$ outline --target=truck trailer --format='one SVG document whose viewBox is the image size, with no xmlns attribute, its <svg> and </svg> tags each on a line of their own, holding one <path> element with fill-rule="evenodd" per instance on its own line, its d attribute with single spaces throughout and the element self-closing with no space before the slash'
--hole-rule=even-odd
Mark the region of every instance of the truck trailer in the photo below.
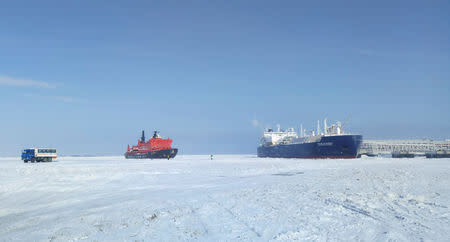
<svg viewBox="0 0 450 242">
<path fill-rule="evenodd" d="M 56 149 L 50 148 L 31 148 L 29 149 L 24 149 L 21 156 L 22 160 L 26 163 L 30 161 L 30 162 L 34 163 L 35 162 L 51 162 L 52 160 L 57 158 L 57 153 Z"/>
</svg>

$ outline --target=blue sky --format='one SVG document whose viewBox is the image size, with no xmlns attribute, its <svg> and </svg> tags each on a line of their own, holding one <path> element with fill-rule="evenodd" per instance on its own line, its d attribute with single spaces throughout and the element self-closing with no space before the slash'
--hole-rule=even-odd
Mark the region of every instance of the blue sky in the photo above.
<svg viewBox="0 0 450 242">
<path fill-rule="evenodd" d="M 450 32 L 449 1 L 266 1 L 70 1 L 5 1 L 0 9 L 0 156 L 17 155 L 22 148 L 30 146 L 49 146 L 58 148 L 61 154 L 119 155 L 124 152 L 127 144 L 135 144 L 143 128 L 148 134 L 155 129 L 174 139 L 174 144 L 183 154 L 254 153 L 263 128 L 279 123 L 284 127 L 304 125 L 308 130 L 314 128 L 317 119 L 342 120 L 350 131 L 363 134 L 365 138 L 450 138 Z"/>
</svg>

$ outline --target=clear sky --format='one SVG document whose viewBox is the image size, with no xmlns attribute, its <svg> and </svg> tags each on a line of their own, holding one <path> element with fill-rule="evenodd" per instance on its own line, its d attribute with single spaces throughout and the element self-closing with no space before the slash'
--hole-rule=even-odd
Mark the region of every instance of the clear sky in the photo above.
<svg viewBox="0 0 450 242">
<path fill-rule="evenodd" d="M 283 127 L 297 127 L 302 123 L 305 128 L 312 129 L 318 119 L 339 120 L 345 123 L 347 130 L 363 134 L 365 138 L 426 138 L 441 139 L 450 138 L 450 5 L 448 1 L 288 1 L 89 1 L 2 1 L 0 9 L 0 156 L 18 155 L 21 149 L 30 146 L 48 146 L 57 148 L 61 154 L 119 155 L 124 153 L 127 145 L 136 143 L 142 131 L 160 130 L 162 136 L 172 138 L 182 154 L 254 153 L 263 128 L 279 123 Z"/>
</svg>

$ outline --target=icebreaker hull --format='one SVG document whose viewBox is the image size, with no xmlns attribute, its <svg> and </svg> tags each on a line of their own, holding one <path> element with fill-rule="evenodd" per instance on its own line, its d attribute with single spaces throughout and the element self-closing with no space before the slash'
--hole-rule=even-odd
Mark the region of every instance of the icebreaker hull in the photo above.
<svg viewBox="0 0 450 242">
<path fill-rule="evenodd" d="M 133 153 L 129 152 L 125 153 L 125 158 L 130 159 L 169 159 L 173 158 L 177 155 L 178 149 L 174 148 L 175 149 L 168 149 L 151 151 L 144 153 Z"/>
</svg>

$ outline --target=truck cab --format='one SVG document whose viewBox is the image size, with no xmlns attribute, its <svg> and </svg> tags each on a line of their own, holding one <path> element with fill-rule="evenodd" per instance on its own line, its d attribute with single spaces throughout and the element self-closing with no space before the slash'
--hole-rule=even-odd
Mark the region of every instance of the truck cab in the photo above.
<svg viewBox="0 0 450 242">
<path fill-rule="evenodd" d="M 52 160 L 57 158 L 57 153 L 56 149 L 50 148 L 31 148 L 29 149 L 24 149 L 22 152 L 21 159 L 26 163 L 30 161 L 31 162 L 51 162 Z"/>
</svg>

